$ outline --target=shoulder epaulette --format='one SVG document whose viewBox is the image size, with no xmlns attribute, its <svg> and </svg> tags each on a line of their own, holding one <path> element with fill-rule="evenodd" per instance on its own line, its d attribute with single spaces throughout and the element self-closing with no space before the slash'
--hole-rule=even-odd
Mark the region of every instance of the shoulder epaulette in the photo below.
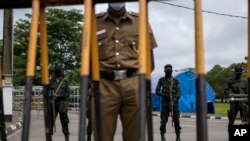
<svg viewBox="0 0 250 141">
<path fill-rule="evenodd" d="M 135 12 L 129 11 L 128 13 L 133 16 L 134 16 L 138 17 L 139 15 L 140 14 Z"/>
</svg>

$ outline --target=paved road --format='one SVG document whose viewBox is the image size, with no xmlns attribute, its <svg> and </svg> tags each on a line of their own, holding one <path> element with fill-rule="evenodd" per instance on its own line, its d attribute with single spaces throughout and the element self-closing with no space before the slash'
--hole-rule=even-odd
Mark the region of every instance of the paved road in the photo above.
<svg viewBox="0 0 250 141">
<path fill-rule="evenodd" d="M 209 140 L 212 141 L 226 141 L 228 140 L 227 129 L 227 123 L 228 121 L 224 119 L 208 119 L 208 130 Z M 45 139 L 43 113 L 42 111 L 39 112 L 33 111 L 32 114 L 29 141 L 45 141 Z M 181 139 L 184 141 L 195 141 L 196 139 L 196 119 L 194 118 L 181 118 L 181 124 L 182 128 Z M 70 123 L 70 141 L 78 141 L 79 116 L 77 113 L 69 113 Z M 153 119 L 154 131 L 154 140 L 156 141 L 160 141 L 160 134 L 159 129 L 160 121 L 160 117 L 156 116 L 155 115 Z M 64 137 L 61 131 L 61 126 L 59 121 L 59 117 L 57 118 L 56 127 L 56 132 L 53 137 L 53 141 L 63 141 Z M 167 126 L 167 132 L 166 139 L 169 141 L 175 141 L 175 134 L 174 129 L 171 125 L 170 122 Z M 21 131 L 23 130 L 17 130 L 16 132 L 9 136 L 8 137 L 8 141 L 20 141 L 21 139 Z M 115 141 L 122 141 L 121 136 L 122 132 L 120 123 L 118 123 L 117 131 L 115 137 Z M 237 124 L 240 121 L 236 121 Z"/>
</svg>

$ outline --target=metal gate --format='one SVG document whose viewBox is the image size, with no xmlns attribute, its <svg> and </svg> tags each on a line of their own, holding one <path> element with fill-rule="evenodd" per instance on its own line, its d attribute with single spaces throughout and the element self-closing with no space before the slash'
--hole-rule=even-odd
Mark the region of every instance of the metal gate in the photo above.
<svg viewBox="0 0 250 141">
<path fill-rule="evenodd" d="M 88 83 L 90 76 L 90 65 L 92 68 L 92 80 L 95 84 L 95 96 L 96 120 L 98 128 L 97 133 L 98 141 L 102 141 L 102 135 L 100 117 L 99 88 L 98 84 L 100 76 L 99 77 L 98 52 L 96 37 L 96 30 L 96 21 L 94 17 L 95 13 L 94 4 L 106 2 L 125 2 L 121 0 L 108 0 L 104 1 L 100 0 L 27 0 L 1 0 L 0 8 L 15 8 L 32 7 L 32 17 L 29 41 L 28 56 L 26 72 L 26 86 L 24 91 L 25 95 L 24 101 L 22 141 L 29 141 L 30 116 L 30 112 L 32 100 L 32 89 L 35 70 L 36 50 L 37 34 L 39 22 L 40 22 L 41 44 L 42 75 L 43 91 L 43 97 L 45 104 L 44 110 L 45 112 L 45 121 L 48 118 L 48 113 L 46 105 L 48 98 L 49 72 L 48 71 L 48 56 L 47 35 L 45 9 L 46 6 L 64 5 L 81 4 L 85 4 L 85 12 L 84 19 L 85 23 L 83 31 L 85 33 L 82 39 L 81 56 L 81 67 L 80 102 L 81 104 L 80 109 L 79 141 L 85 141 L 86 113 L 86 102 L 88 90 Z M 147 0 L 139 0 L 139 5 L 140 13 L 139 18 L 140 22 L 139 31 L 139 78 L 140 86 L 139 84 L 140 100 L 140 110 L 139 114 L 140 118 L 140 124 L 139 141 L 145 141 L 146 132 L 145 134 L 146 123 L 148 127 L 152 127 L 152 120 L 149 115 L 145 121 L 146 113 L 150 115 L 151 110 L 145 111 L 152 108 L 146 108 L 147 100 L 151 98 L 145 96 L 148 91 L 147 84 L 150 84 L 150 73 L 151 69 L 149 56 L 150 55 L 147 43 L 148 35 L 147 36 L 148 30 L 147 25 L 148 21 L 147 8 Z M 195 37 L 196 75 L 197 79 L 196 83 L 198 92 L 199 94 L 197 98 L 197 141 L 208 141 L 207 132 L 206 108 L 205 95 L 205 74 L 204 57 L 203 36 L 202 17 L 201 0 L 194 0 L 195 10 Z M 6 128 L 3 126 L 4 120 L 3 115 L 3 105 L 1 105 L 1 140 L 6 141 L 6 136 L 3 128 Z M 150 141 L 153 140 L 152 128 L 148 128 L 148 137 Z M 51 136 L 46 131 L 46 140 L 50 141 L 52 140 Z M 250 71 L 248 71 L 248 83 L 250 80 Z M 248 70 L 250 70 L 249 66 L 250 58 L 248 56 Z M 0 95 L 2 101 L 2 90 Z M 49 125 L 45 123 L 46 129 Z M 127 0 L 128 3 L 134 0 Z M 250 51 L 248 51 L 248 55 L 250 55 Z"/>
</svg>

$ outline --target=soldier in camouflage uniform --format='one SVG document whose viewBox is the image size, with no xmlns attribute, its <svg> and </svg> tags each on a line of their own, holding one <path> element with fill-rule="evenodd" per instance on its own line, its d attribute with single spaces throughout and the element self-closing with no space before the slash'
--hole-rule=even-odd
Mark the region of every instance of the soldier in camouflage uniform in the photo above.
<svg viewBox="0 0 250 141">
<path fill-rule="evenodd" d="M 179 118 L 180 118 L 179 110 L 178 105 L 178 101 L 181 95 L 180 91 L 179 84 L 178 80 L 172 77 L 172 65 L 169 64 L 164 66 L 165 77 L 161 77 L 158 82 L 156 89 L 156 93 L 157 95 L 162 97 L 161 102 L 162 107 L 161 114 L 161 126 L 160 124 L 161 140 L 164 141 L 165 141 L 165 137 L 164 136 L 166 132 L 166 123 L 168 122 L 168 118 L 170 114 L 172 116 L 173 120 L 176 134 L 176 141 L 180 141 L 180 132 L 181 130 Z"/>
<path fill-rule="evenodd" d="M 51 114 L 52 116 L 52 125 L 50 125 L 50 132 L 51 130 L 53 135 L 53 127 L 55 123 L 56 118 L 59 112 L 62 129 L 63 134 L 64 132 L 65 137 L 65 141 L 69 141 L 69 131 L 68 127 L 69 119 L 67 114 L 68 108 L 68 101 L 70 94 L 70 90 L 67 81 L 63 79 L 63 74 L 61 69 L 56 69 L 55 72 L 55 78 L 53 79 L 52 80 L 50 84 L 51 92 L 51 101 L 52 109 L 51 107 L 53 113 Z"/>
<path fill-rule="evenodd" d="M 246 81 L 241 79 L 242 72 L 242 68 L 238 67 L 235 67 L 235 77 L 227 82 L 226 87 L 224 92 L 226 97 L 230 97 L 230 94 L 247 94 L 247 83 Z M 228 125 L 233 125 L 238 112 L 239 110 L 240 112 L 240 116 L 243 123 L 246 123 L 247 121 L 247 107 L 248 107 L 246 102 L 238 101 L 232 101 L 234 102 L 230 102 L 230 108 L 228 111 L 228 115 L 229 121 Z"/>
</svg>

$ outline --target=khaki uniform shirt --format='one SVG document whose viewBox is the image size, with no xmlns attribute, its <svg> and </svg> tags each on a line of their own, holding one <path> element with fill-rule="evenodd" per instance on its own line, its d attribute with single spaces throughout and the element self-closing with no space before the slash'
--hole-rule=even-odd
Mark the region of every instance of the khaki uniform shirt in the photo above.
<svg viewBox="0 0 250 141">
<path fill-rule="evenodd" d="M 110 70 L 129 69 L 138 68 L 138 30 L 139 18 L 137 13 L 130 12 L 126 12 L 126 14 L 122 18 L 119 23 L 116 23 L 111 16 L 107 13 L 102 13 L 97 15 L 97 31 L 99 51 L 100 66 L 100 70 Z M 155 39 L 151 30 L 150 29 L 151 41 L 151 48 L 153 48 L 157 46 Z"/>
</svg>

